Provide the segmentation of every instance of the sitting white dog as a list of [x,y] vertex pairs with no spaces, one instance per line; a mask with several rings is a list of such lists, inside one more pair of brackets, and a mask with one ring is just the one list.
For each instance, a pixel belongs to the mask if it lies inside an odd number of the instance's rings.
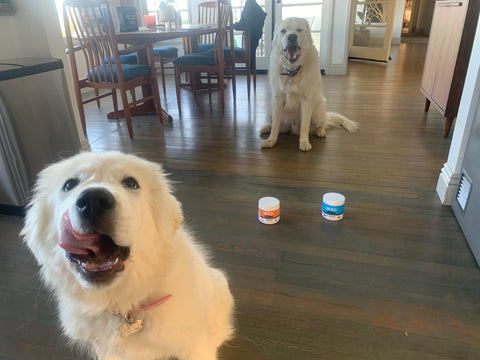
[[42,278],[56,296],[63,331],[71,339],[88,345],[99,360],[150,360],[176,358],[180,360],[213,360],[217,358],[217,348],[232,335],[232,315],[233,301],[224,273],[210,266],[204,250],[195,242],[182,224],[183,218],[180,204],[172,194],[170,186],[160,166],[132,155],[110,152],[100,155],[84,153],[50,166],[41,172],[27,214],[22,236],[41,266]]
[[270,133],[269,137],[261,143],[263,148],[273,147],[276,143],[280,132],[290,132],[299,136],[299,148],[303,151],[309,151],[312,147],[309,141],[309,134],[325,137],[327,128],[342,126],[350,132],[356,131],[357,124],[344,116],[333,112],[326,112],[325,105],[325,100],[322,94],[322,82],[318,52],[313,44],[309,23],[304,18],[289,18],[282,21],[276,26],[274,36],[270,61],[269,79],[272,95],[270,121],[260,130],[261,134]]

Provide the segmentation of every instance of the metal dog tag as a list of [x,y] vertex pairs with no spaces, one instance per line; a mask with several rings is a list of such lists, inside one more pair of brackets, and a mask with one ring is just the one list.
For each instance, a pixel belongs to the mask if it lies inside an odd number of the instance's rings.
[[135,321],[126,317],[124,317],[124,318],[127,323],[119,327],[120,337],[125,338],[134,333],[140,332],[143,329],[142,320],[139,319]]

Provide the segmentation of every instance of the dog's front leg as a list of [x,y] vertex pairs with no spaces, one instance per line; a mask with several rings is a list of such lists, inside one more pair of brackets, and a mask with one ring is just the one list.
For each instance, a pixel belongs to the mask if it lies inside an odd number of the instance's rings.
[[285,101],[285,97],[282,93],[282,95],[278,95],[274,97],[273,114],[272,123],[269,137],[265,140],[264,140],[262,144],[262,148],[269,148],[273,147],[276,143],[279,135],[281,120],[282,114],[284,107]]
[[309,141],[310,124],[313,112],[313,107],[310,101],[305,100],[301,102],[301,123],[300,130],[299,145],[299,149],[303,151],[309,151],[312,147]]

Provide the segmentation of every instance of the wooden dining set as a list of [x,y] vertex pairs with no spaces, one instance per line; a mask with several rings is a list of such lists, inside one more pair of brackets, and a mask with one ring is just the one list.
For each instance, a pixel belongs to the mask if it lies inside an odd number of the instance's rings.
[[[113,110],[107,117],[116,119],[125,118],[130,138],[133,139],[132,115],[156,113],[161,121],[173,121],[172,116],[162,109],[157,75],[161,76],[164,95],[166,97],[165,72],[165,63],[173,63],[178,110],[181,115],[181,88],[187,88],[193,92],[195,101],[197,101],[197,91],[206,89],[212,97],[212,89],[217,89],[220,98],[221,112],[225,112],[225,79],[231,80],[234,102],[236,98],[236,76],[238,67],[244,67],[247,75],[247,95],[250,99],[251,73],[253,71],[253,85],[255,90],[255,64],[251,64],[251,59],[248,29],[242,32],[242,44],[235,44],[231,0],[218,0],[199,3],[197,23],[176,28],[141,28],[135,31],[123,32],[115,31],[114,20],[111,7],[106,0],[64,0],[63,13],[68,52],[72,71],[76,98],[84,134],[87,135],[84,105],[95,101],[100,108],[100,99],[112,96]],[[177,47],[167,46],[155,46],[158,42],[175,38],[183,38],[184,54],[179,56]],[[80,74],[79,60],[86,63],[87,73]],[[122,109],[118,105],[117,90],[120,94]],[[141,97],[134,91],[141,86]],[[84,92],[83,88],[90,88],[94,91]]]

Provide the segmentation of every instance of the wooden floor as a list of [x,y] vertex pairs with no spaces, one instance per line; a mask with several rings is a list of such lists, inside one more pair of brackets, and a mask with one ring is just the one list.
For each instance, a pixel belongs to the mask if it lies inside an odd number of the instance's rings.
[[[214,262],[228,273],[233,294],[236,300],[236,337],[220,350],[220,360],[261,360],[346,359],[411,360],[480,359],[480,272],[449,207],[442,206],[435,192],[437,178],[447,157],[451,139],[442,138],[443,118],[434,108],[424,115],[424,99],[419,90],[426,42],[412,40],[393,48],[390,63],[349,62],[349,75],[324,77],[323,89],[329,109],[340,112],[359,122],[361,128],[355,135],[340,129],[329,130],[325,139],[312,138],[313,151],[305,153],[298,151],[298,137],[282,134],[274,149],[262,150],[258,133],[266,118],[269,96],[266,76],[259,76],[256,94],[247,102],[244,77],[239,80],[237,105],[233,105],[229,85],[225,115],[221,115],[217,93],[210,104],[207,93],[199,95],[199,103],[195,104],[191,92],[182,91],[183,117],[178,117],[172,77],[164,106],[174,117],[173,125],[161,124],[152,116],[134,118],[135,141],[131,141],[124,123],[106,120],[104,114],[112,109],[107,99],[102,108],[90,107],[88,111],[88,135],[94,152],[114,149],[137,154],[162,163],[175,183],[176,195],[183,204],[187,224],[195,231],[199,240],[211,247]],[[0,359],[75,360],[84,358],[70,349],[58,330],[54,306],[37,278],[35,262],[18,239],[22,219],[0,215],[0,323]],[[322,194],[331,191],[342,192],[346,197],[345,218],[338,222],[328,222],[321,217]],[[281,200],[281,220],[276,226],[263,225],[257,219],[257,201],[262,196],[274,196]]]

